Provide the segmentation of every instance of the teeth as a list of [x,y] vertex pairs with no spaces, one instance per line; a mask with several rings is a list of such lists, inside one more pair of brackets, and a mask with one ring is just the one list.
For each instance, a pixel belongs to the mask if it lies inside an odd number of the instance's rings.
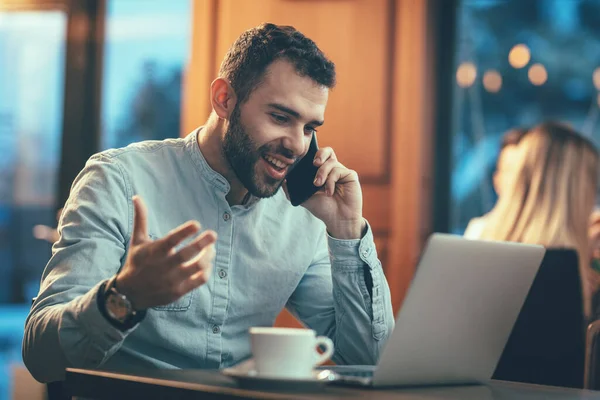
[[266,154],[265,159],[268,161],[279,168],[285,168],[286,164]]

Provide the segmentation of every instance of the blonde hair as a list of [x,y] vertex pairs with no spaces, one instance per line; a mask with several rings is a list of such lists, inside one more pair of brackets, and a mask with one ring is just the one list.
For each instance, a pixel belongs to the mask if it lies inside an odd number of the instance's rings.
[[555,248],[571,248],[577,251],[584,301],[584,312],[589,317],[591,312],[591,299],[600,282],[600,277],[590,266],[588,232],[590,215],[594,206],[597,187],[599,157],[597,151],[592,143],[569,127],[560,123],[548,122],[532,128],[518,144],[518,159],[513,178],[509,180],[507,190],[490,213],[481,238],[486,239],[538,244]]

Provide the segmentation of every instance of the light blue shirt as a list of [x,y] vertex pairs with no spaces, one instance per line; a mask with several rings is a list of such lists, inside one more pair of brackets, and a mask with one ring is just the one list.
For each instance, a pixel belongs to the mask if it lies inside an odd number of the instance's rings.
[[[370,226],[361,240],[337,240],[327,235],[324,224],[304,208],[291,206],[282,190],[268,199],[251,198],[245,205],[229,206],[226,197],[230,185],[223,176],[211,169],[199,150],[196,130],[185,138],[143,142],[97,154],[90,159],[74,183],[59,224],[60,239],[54,246],[51,258],[43,274],[40,291],[26,322],[23,350],[25,364],[36,379],[46,382],[63,379],[66,367],[116,369],[143,367],[164,368],[222,368],[230,366],[250,356],[248,328],[252,326],[271,326],[285,306],[307,326],[332,339],[335,345],[334,361],[340,364],[375,364],[394,325],[389,289],[376,251]],[[218,232],[213,273],[208,282],[169,305],[149,309],[144,320],[132,329],[122,332],[110,324],[100,313],[96,301],[99,285],[118,272],[125,262],[133,225],[133,198],[135,194],[142,196],[148,208],[148,232],[152,238],[161,238],[172,229],[189,220],[198,220],[204,228]],[[372,277],[372,297],[365,281],[366,273]]]

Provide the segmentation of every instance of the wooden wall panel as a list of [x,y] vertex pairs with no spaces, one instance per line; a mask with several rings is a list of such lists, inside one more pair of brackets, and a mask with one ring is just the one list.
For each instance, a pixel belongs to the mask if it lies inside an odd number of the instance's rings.
[[387,135],[385,110],[390,88],[388,84],[389,66],[388,0],[332,0],[312,1],[260,0],[260,8],[255,1],[223,0],[219,2],[219,16],[215,71],[230,45],[242,31],[266,22],[294,26],[316,42],[326,55],[336,63],[338,84],[331,94],[325,116],[326,124],[319,129],[319,142],[321,146],[332,146],[344,164],[351,168],[358,170],[363,180],[384,179],[388,176],[389,170],[386,149]]
[[209,99],[210,83],[216,77],[214,73],[216,32],[217,22],[218,0],[195,0],[192,4],[192,36],[189,60],[184,72],[183,81],[183,102],[181,126],[183,137],[199,126],[204,124],[210,114],[211,106]]
[[388,199],[390,198],[390,186],[385,184],[377,184],[361,182],[363,197],[364,208],[363,213],[365,217],[369,222],[372,228],[375,233],[385,233],[389,231],[390,215],[390,203]]
[[431,80],[433,75],[429,72],[433,67],[429,61],[430,38],[427,18],[429,2],[424,0],[398,0],[395,14],[397,30],[394,51],[394,90],[392,120],[393,140],[391,144],[393,157],[392,162],[393,177],[391,182],[390,233],[389,242],[394,244],[389,249],[388,256],[393,264],[386,272],[393,296],[393,303],[395,310],[399,308],[412,278],[416,264],[423,246],[424,238],[429,234],[430,220],[423,217],[431,215],[430,207],[432,162],[431,153],[432,121]]

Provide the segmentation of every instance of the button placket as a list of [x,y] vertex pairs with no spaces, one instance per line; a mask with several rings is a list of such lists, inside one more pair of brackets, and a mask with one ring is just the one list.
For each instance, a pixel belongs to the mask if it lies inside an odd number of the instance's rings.
[[218,368],[222,365],[223,349],[223,324],[226,319],[226,313],[229,301],[229,289],[228,273],[229,262],[233,238],[234,216],[232,211],[228,204],[224,202],[219,206],[219,213],[217,217],[218,224],[219,244],[219,252],[214,260],[214,264],[215,268],[214,273],[215,277],[212,295],[213,299],[208,328],[207,353],[207,365],[211,368]]
[[370,249],[369,247],[362,249],[362,254],[365,258],[366,257],[370,254]]

